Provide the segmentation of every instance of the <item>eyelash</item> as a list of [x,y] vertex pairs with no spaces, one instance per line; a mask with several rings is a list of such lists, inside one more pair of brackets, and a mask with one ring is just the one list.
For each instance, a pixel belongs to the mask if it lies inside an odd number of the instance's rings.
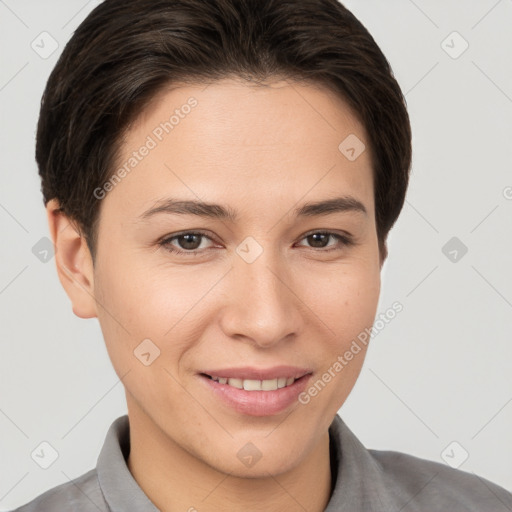
[[[172,240],[188,235],[199,235],[213,241],[206,233],[199,231],[187,231],[165,238],[158,243],[159,246],[164,248],[168,252],[180,255],[182,254],[186,255],[197,256],[203,254],[204,250],[191,250],[187,251],[179,249],[171,245]],[[337,239],[343,247],[349,247],[355,245],[355,243],[351,236],[340,234],[328,231],[314,231],[305,234],[301,240],[316,234],[329,235]],[[311,248],[315,251],[322,252],[330,252],[341,249],[341,246],[328,249],[321,249]]]

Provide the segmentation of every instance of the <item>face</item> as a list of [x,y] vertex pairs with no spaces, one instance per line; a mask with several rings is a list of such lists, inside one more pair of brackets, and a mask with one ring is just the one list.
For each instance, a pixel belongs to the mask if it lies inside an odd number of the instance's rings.
[[[339,97],[318,86],[280,82],[260,86],[225,79],[205,87],[188,85],[162,93],[131,127],[125,136],[118,163],[121,179],[102,188],[109,191],[102,200],[94,278],[95,305],[110,358],[125,387],[130,417],[154,426],[167,440],[218,470],[238,476],[277,474],[297,466],[316,446],[355,384],[365,356],[365,347],[339,368],[340,360],[358,335],[373,324],[380,291],[380,262],[375,221],[372,170],[368,149],[354,159],[347,158],[337,146],[352,133],[364,142],[366,131]],[[263,456],[251,469],[240,463],[237,453],[250,441]],[[334,208],[312,209],[311,204],[341,198]],[[279,389],[289,377],[298,378],[294,383]],[[234,380],[215,382],[206,375]],[[210,206],[191,206],[190,201],[204,202]],[[269,390],[237,389],[241,387],[263,387]]]

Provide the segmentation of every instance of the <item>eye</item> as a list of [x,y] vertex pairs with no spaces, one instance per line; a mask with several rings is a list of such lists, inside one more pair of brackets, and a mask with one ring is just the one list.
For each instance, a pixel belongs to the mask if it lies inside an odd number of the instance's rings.
[[[204,238],[211,240],[205,233],[197,231],[192,232],[186,232],[169,237],[159,242],[159,245],[163,247],[168,251],[172,253],[192,255],[199,255],[204,251],[197,251],[201,245],[201,239]],[[180,247],[177,247],[171,243],[175,240],[179,243]]]
[[316,231],[305,235],[304,240],[308,240],[308,243],[312,244],[312,248],[316,249],[317,248],[323,249],[325,246],[330,247],[326,244],[331,237],[337,240],[339,242],[333,245],[335,246],[320,252],[329,252],[335,250],[339,250],[344,247],[354,245],[354,241],[352,239],[349,235],[343,235],[327,231]]
[[[203,254],[205,250],[201,243],[203,239],[213,240],[202,231],[192,231],[176,234],[159,241],[159,246],[163,247],[171,253],[196,256]],[[356,244],[349,234],[343,235],[328,231],[315,231],[305,235],[301,240],[307,240],[311,248],[320,252],[329,252],[335,250],[339,250]],[[331,247],[327,245],[331,238],[335,239],[338,243]],[[176,240],[177,246],[173,244]]]

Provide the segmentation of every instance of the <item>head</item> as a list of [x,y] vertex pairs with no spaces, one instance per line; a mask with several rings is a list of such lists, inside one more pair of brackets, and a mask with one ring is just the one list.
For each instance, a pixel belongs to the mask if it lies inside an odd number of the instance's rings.
[[[404,204],[411,159],[411,132],[404,99],[385,57],[362,24],[336,0],[133,0],[105,0],[85,20],[70,39],[48,81],[41,106],[36,153],[59,276],[78,317],[98,317],[109,355],[126,389],[129,413],[157,426],[165,438],[216,469],[244,476],[282,472],[298,464],[314,447],[353,388],[363,363],[365,347],[314,398],[271,413],[235,409],[214,397],[204,374],[224,368],[245,367],[263,369],[286,364],[307,370],[310,386],[329,370],[359,334],[373,325],[380,291],[380,271],[387,254],[386,239]],[[241,464],[235,453],[250,440],[264,455],[252,469]]]

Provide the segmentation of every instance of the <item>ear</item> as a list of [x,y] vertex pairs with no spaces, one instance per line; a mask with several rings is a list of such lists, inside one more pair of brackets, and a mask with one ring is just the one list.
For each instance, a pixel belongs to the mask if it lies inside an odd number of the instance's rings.
[[94,271],[91,254],[84,237],[80,235],[75,223],[68,218],[59,208],[59,203],[55,198],[47,203],[46,210],[50,233],[55,247],[55,258],[58,276],[61,283],[71,301],[74,314],[81,318],[91,318],[97,316],[96,303],[94,296]]

